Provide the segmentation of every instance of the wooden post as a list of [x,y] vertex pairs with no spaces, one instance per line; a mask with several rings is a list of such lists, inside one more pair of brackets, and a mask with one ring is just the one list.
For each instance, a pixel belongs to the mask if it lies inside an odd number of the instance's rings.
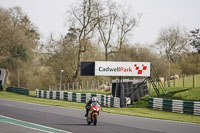
[[73,81],[72,86],[73,91],[75,89],[75,85]]
[[66,88],[65,83],[64,82],[63,85],[64,87],[63,88],[65,92]]
[[79,82],[77,82],[77,90],[79,90]]
[[169,87],[168,84],[168,79],[166,79],[166,86]]
[[156,78],[155,78],[154,82],[155,81],[156,88],[158,88]]
[[149,94],[151,97],[151,83],[149,81],[149,92],[150,90]]
[[67,84],[67,90],[69,90],[69,81]]
[[100,83],[98,79],[97,88],[98,89],[99,89]]
[[166,86],[165,79],[164,80],[164,88]]
[[91,88],[90,88],[92,92],[92,81],[90,85]]
[[81,86],[80,90],[83,90],[83,81],[81,81]]
[[93,90],[95,90],[95,81],[94,79],[92,83],[93,85]]
[[183,89],[184,87],[184,76],[186,75],[183,75]]
[[195,88],[195,76],[193,74],[193,88]]
[[89,89],[89,85],[87,80],[87,91]]
[[94,87],[96,93],[96,75],[94,78]]
[[168,80],[168,87],[170,87],[170,80]]

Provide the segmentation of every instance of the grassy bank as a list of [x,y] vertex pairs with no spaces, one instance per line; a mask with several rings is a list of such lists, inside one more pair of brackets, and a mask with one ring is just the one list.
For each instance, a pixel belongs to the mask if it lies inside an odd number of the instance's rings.
[[[200,101],[200,87],[192,88],[191,87],[189,88],[190,87],[186,88],[188,87],[182,88],[183,87],[180,87],[176,88],[168,88],[167,91],[168,91],[167,95],[162,95],[159,97],[173,99],[184,100],[199,101]],[[156,93],[155,93],[153,89],[152,92],[151,96],[153,97],[157,97]]]
[[[195,74],[197,75],[192,76],[194,75],[188,76],[184,76],[184,79],[183,77],[178,79],[172,80],[169,81],[170,82],[170,87],[193,87],[194,84],[194,87],[200,87],[200,74]],[[164,81],[166,82],[165,83],[165,84],[167,88],[168,81]]]
[[[120,114],[126,115],[137,116],[143,117],[160,119],[177,121],[186,122],[196,123],[200,124],[200,117],[191,115],[174,113],[162,111],[160,111],[149,109],[145,106],[147,106],[147,97],[145,97],[145,98],[141,100],[134,105],[124,108],[107,108],[103,107],[104,112]],[[66,107],[75,108],[84,109],[85,104],[84,103],[80,103],[70,102],[59,100],[53,100],[40,98],[36,98],[35,96],[35,92],[31,92],[30,94],[32,94],[30,96],[26,96],[12,93],[4,92],[0,92],[0,98],[9,99],[17,101],[27,102],[32,103],[48,105]]]

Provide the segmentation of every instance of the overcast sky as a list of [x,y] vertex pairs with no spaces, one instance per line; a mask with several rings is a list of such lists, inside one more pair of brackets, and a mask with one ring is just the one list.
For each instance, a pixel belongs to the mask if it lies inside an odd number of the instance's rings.
[[[132,43],[140,42],[141,43],[147,43],[149,44],[155,42],[158,36],[160,29],[165,28],[172,25],[177,25],[184,26],[188,31],[192,30],[196,28],[200,28],[200,0],[114,0],[118,3],[124,4],[125,3],[132,6],[136,13],[142,13],[142,19],[141,19],[138,27],[134,31]],[[64,26],[64,14],[76,0],[0,0],[0,6],[5,8],[17,6],[20,6],[22,9],[29,17],[34,24],[39,30],[42,35],[43,39],[46,39],[51,32],[58,36],[60,33],[64,33],[68,30]]]

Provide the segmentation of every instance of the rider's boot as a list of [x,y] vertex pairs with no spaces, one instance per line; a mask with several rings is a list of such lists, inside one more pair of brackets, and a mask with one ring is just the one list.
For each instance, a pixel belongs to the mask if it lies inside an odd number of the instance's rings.
[[86,110],[85,118],[86,116],[87,118],[89,110]]

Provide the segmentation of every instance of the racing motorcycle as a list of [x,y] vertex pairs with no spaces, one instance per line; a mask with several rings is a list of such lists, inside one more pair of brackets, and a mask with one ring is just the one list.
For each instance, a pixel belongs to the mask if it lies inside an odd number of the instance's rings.
[[87,122],[89,126],[92,122],[94,126],[97,124],[97,120],[99,116],[99,114],[101,110],[101,108],[99,104],[97,103],[92,103],[87,117]]

